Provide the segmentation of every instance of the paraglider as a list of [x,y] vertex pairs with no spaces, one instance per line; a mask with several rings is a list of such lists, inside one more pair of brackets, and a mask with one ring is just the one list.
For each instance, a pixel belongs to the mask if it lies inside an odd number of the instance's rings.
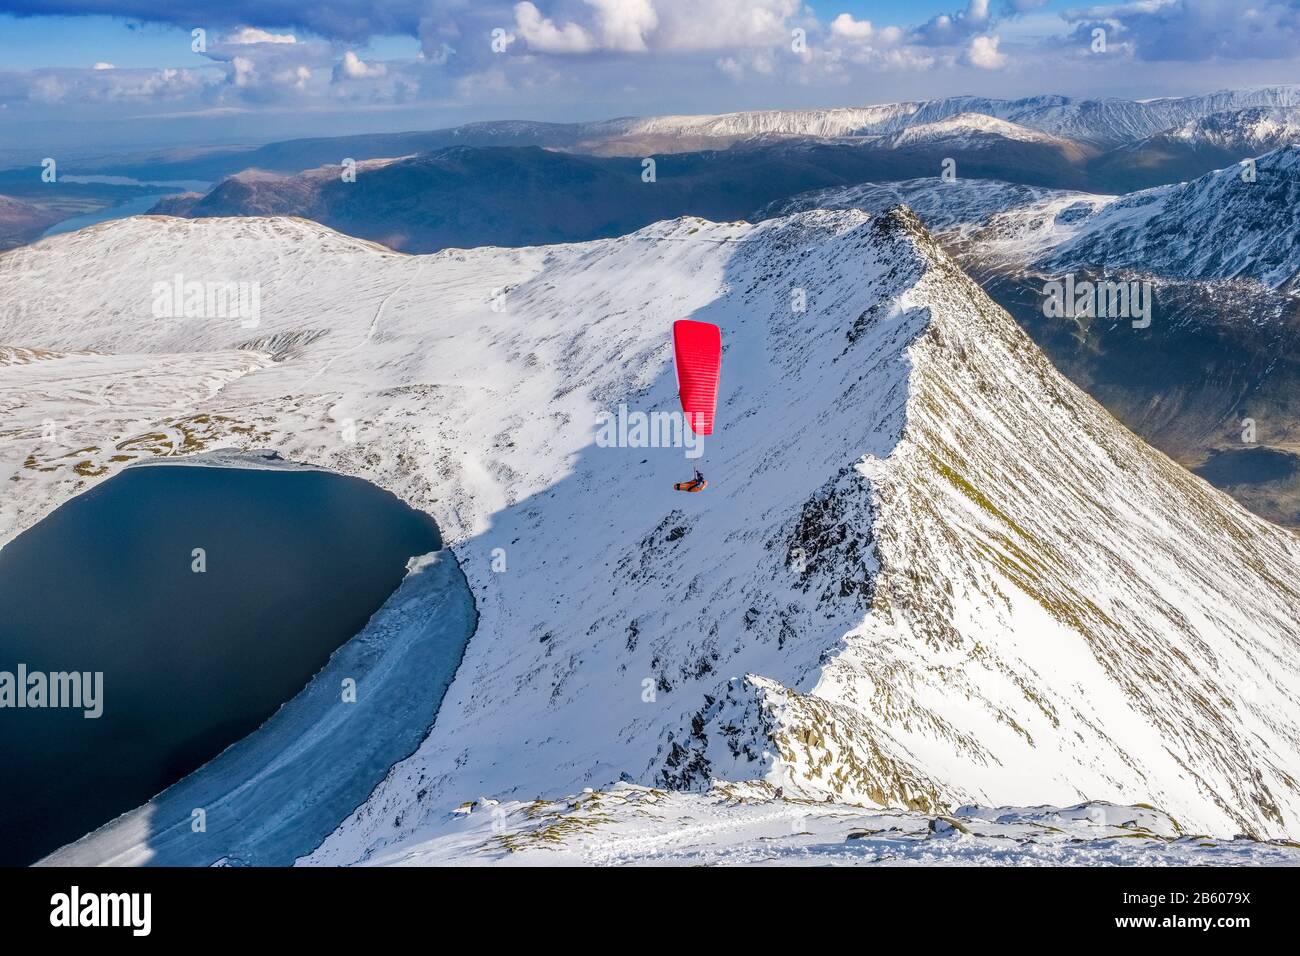
[[[716,407],[720,372],[721,350],[721,333],[719,327],[709,323],[690,320],[677,320],[673,326],[674,350],[679,396],[686,424],[696,435],[705,436],[712,434]],[[707,488],[707,482],[699,470],[695,468],[695,477],[691,481],[678,483],[674,487],[677,491],[698,492]]]
[[707,488],[707,482],[702,474],[697,468],[695,471],[695,477],[691,481],[678,483],[674,485],[675,490],[689,492],[699,492]]

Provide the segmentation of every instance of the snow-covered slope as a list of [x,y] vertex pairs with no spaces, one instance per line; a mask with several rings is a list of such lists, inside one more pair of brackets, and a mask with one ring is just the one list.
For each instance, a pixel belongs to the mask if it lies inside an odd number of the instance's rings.
[[874,214],[904,203],[969,267],[1026,269],[1051,254],[1053,250],[1080,234],[1100,210],[1117,201],[1119,197],[965,177],[949,181],[931,176],[898,182],[865,184],[812,191],[773,204],[755,213],[756,220],[820,209],[837,210],[854,209]]
[[[1121,197],[1034,188],[962,178],[950,183],[935,178],[830,189],[795,197],[760,211],[763,216],[814,208],[855,208],[875,213],[901,201],[909,203],[945,246],[1017,320],[1062,371],[1150,443],[1211,480],[1257,514],[1286,527],[1300,528],[1300,366],[1295,361],[1300,330],[1293,319],[1300,261],[1296,254],[1300,225],[1293,215],[1295,147],[1288,147],[1257,160],[1254,183],[1242,178],[1245,167],[1234,165],[1191,182]],[[1043,314],[1044,292],[1049,277],[1067,275],[1151,282],[1155,309],[1151,328],[1135,333],[1128,323],[1063,321]],[[1258,434],[1243,431],[1251,421],[1268,425]]]
[[1276,109],[1261,107],[1247,109],[1217,113],[1190,121],[1165,133],[1169,139],[1194,144],[1205,144],[1224,149],[1257,154],[1282,146],[1300,142],[1300,108]]
[[1050,268],[1064,270],[1088,264],[1140,269],[1162,275],[1201,279],[1251,278],[1271,288],[1294,287],[1300,267],[1300,220],[1296,219],[1300,193],[1300,144],[1275,149],[1255,159],[1253,181],[1243,166],[1233,166],[1207,174],[1191,182],[1160,187],[1136,193],[1109,204],[1083,224],[1075,236],[1052,251],[1044,263]]
[[1178,821],[1153,808],[1094,802],[1068,807],[959,807],[948,816],[897,810],[878,811],[778,795],[771,786],[723,783],[704,793],[668,792],[626,784],[549,801],[528,802],[484,800],[459,808],[428,838],[375,856],[370,865],[765,865],[965,866],[1300,865],[1300,847],[1283,841],[1224,840],[1183,832]]
[[1286,85],[1248,89],[1220,91],[1208,94],[1133,101],[1121,99],[1077,99],[1066,97],[1042,96],[1013,101],[995,101],[986,108],[974,104],[971,108],[1062,137],[1101,146],[1113,146],[1157,133],[1214,113],[1253,107],[1279,108],[1300,106],[1300,86]]
[[832,138],[859,136],[883,131],[901,123],[920,106],[915,103],[898,103],[875,106],[795,110],[753,111],[714,115],[669,115],[622,121],[618,127],[602,126],[597,129],[603,133],[616,131],[627,136],[666,135],[735,139],[774,135]]
[[[288,457],[368,477],[432,512],[457,555],[478,603],[479,626],[429,736],[311,858],[350,863],[420,842],[464,799],[554,797],[620,781],[685,788],[761,777],[793,797],[940,811],[966,804],[1154,803],[1195,831],[1293,836],[1300,827],[1299,538],[1258,519],[1140,442],[1061,376],[907,213],[811,212],[751,226],[676,219],[619,239],[568,246],[399,256],[303,221],[130,219],[48,241],[0,257],[0,296],[34,305],[0,324],[0,341],[19,347],[154,355],[251,352],[243,371],[197,401],[152,367],[155,412],[129,414],[60,390],[57,358],[25,365],[31,399],[14,409],[6,436],[33,456],[6,485],[25,524],[126,457],[227,445],[275,447]],[[685,497],[670,490],[692,464],[676,449],[600,447],[594,439],[599,412],[675,408],[668,327],[682,316],[720,323],[726,345],[718,432],[706,445],[707,494]],[[177,274],[261,282],[262,320],[252,331],[231,320],[157,320],[149,314],[153,284]],[[40,436],[45,418],[61,421],[93,452],[53,448]],[[184,442],[142,442],[167,428],[185,432]],[[807,311],[791,309],[794,288],[806,290]]]
[[892,148],[930,147],[943,146],[964,149],[984,149],[995,148],[1009,141],[1051,146],[1065,152],[1077,151],[1077,147],[1068,141],[1046,133],[980,113],[965,112],[937,121],[912,125],[888,137],[884,142]]
[[1101,191],[1125,193],[1160,185],[1195,179],[1211,171],[1229,167],[1241,160],[1259,155],[1276,148],[1300,143],[1300,109],[1293,107],[1276,108],[1260,106],[1220,112],[1194,118],[1172,128],[1118,147],[1090,162],[1088,172]]

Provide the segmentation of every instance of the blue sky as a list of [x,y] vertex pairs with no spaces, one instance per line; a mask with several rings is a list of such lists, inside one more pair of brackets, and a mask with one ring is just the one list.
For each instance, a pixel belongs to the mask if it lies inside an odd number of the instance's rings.
[[[1300,77],[1300,0],[1156,0],[1096,5],[1047,0],[880,0],[806,4],[793,0],[234,0],[0,0],[0,148],[32,135],[63,143],[91,139],[106,145],[243,141],[370,130],[431,127],[487,118],[583,119],[614,115],[861,104],[962,93],[1015,96],[1049,93],[1148,97],[1290,81]],[[1105,31],[1105,49],[1094,49],[1098,29]],[[190,32],[204,30],[197,52]]]

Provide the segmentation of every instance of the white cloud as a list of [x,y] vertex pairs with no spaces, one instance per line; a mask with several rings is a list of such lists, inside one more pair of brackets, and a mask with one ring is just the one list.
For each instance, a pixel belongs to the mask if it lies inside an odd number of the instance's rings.
[[923,71],[933,68],[939,61],[927,48],[911,46],[880,46],[855,44],[836,51],[829,51],[840,73],[848,66],[862,67],[877,73],[895,73]]
[[672,52],[711,51],[782,45],[789,49],[792,28],[797,24],[792,21],[801,11],[800,0],[658,0],[660,27],[653,38],[652,46],[655,50]]
[[481,95],[486,91],[493,94],[504,94],[512,91],[511,84],[503,71],[499,69],[492,69],[466,75],[456,81],[456,95],[463,99],[468,99]]
[[969,0],[967,8],[951,15],[943,14],[936,16],[911,32],[917,42],[931,45],[953,45],[962,42],[965,38],[985,30],[990,26],[989,0]]
[[995,70],[1003,68],[1007,62],[1007,57],[999,51],[999,36],[975,36],[971,41],[966,54],[966,60],[969,64],[982,69]]
[[209,80],[198,71],[183,69],[91,69],[50,69],[27,74],[10,74],[23,79],[21,98],[36,104],[92,104],[171,101],[198,94],[208,86]]
[[1077,28],[1068,42],[1075,46],[1089,42],[1092,28],[1106,27],[1113,52],[1115,35],[1119,35],[1139,59],[1150,61],[1180,61],[1193,62],[1243,60],[1292,59],[1300,55],[1300,4],[1292,0],[1259,0],[1245,5],[1238,0],[1140,0],[1136,2],[1064,11],[1061,16]]
[[243,88],[255,85],[257,76],[255,65],[249,57],[237,56],[230,60],[232,71],[231,80],[236,87]]
[[875,27],[870,21],[854,19],[850,14],[842,13],[830,23],[830,31],[832,39],[841,39],[851,43],[865,43],[869,41],[874,46],[892,46],[900,42],[905,36],[904,30],[897,26]]
[[383,63],[372,65],[365,63],[353,51],[348,50],[336,68],[334,76],[336,80],[343,78],[352,80],[376,78],[386,76],[387,70]]
[[100,62],[96,62],[91,69],[98,71],[111,70],[116,68],[114,64],[102,61]]
[[629,52],[641,52],[647,49],[647,36],[658,27],[658,15],[652,0],[585,0],[595,11],[602,46],[607,49]]
[[535,3],[525,0],[514,5],[515,31],[524,39],[530,52],[548,54],[579,54],[597,51],[670,53],[743,50],[755,47],[789,45],[794,25],[811,25],[795,18],[801,11],[800,0],[582,0],[590,12],[564,21],[546,15]]
[[937,62],[935,57],[913,48],[879,51],[874,65],[879,69],[892,72],[897,71],[922,71],[932,69]]
[[244,27],[224,37],[223,42],[234,45],[242,45],[266,43],[287,44],[293,44],[297,42],[295,34],[276,34],[252,27]]
[[856,20],[848,13],[840,13],[831,24],[831,34],[845,39],[861,41],[870,39],[876,31],[870,21],[864,20],[860,21]]
[[745,71],[741,63],[735,57],[721,57],[716,62],[717,68],[725,75],[733,80],[738,82],[743,79]]
[[305,91],[313,72],[305,66],[299,66],[295,68],[287,68],[276,73],[272,76],[272,81],[278,85],[291,87],[299,91]]
[[597,44],[591,35],[581,26],[572,22],[557,27],[554,21],[543,16],[540,11],[533,3],[524,0],[514,7],[517,30],[527,43],[530,50],[546,53],[565,54],[588,52],[596,48]]

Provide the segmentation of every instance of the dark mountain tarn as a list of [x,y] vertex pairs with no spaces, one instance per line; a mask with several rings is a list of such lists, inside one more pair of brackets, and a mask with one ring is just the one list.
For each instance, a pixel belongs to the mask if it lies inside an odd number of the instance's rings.
[[[7,768],[0,778],[0,863],[26,864],[149,799],[254,730],[297,694],[338,648],[361,630],[405,578],[408,558],[442,548],[434,521],[365,481],[319,471],[179,466],[133,467],[65,504],[0,551],[0,670],[16,673],[20,663],[30,672],[102,672],[102,716],[88,720],[80,709],[5,709],[0,712],[0,746]],[[426,729],[432,714],[414,718],[416,737],[375,763],[371,777],[340,797],[340,819]],[[210,808],[213,839],[229,824],[210,802],[187,803]],[[334,799],[317,785],[307,803]],[[227,851],[210,838],[213,860]],[[282,780],[293,776],[287,763],[276,772]],[[245,786],[247,800],[258,796],[257,786]],[[364,669],[356,665],[349,673],[360,680]],[[327,697],[340,700],[337,681]]]
[[1253,485],[1287,481],[1300,475],[1300,456],[1284,451],[1266,447],[1250,447],[1239,449],[1218,450],[1202,465],[1194,469],[1196,473],[1221,489],[1244,484]]

